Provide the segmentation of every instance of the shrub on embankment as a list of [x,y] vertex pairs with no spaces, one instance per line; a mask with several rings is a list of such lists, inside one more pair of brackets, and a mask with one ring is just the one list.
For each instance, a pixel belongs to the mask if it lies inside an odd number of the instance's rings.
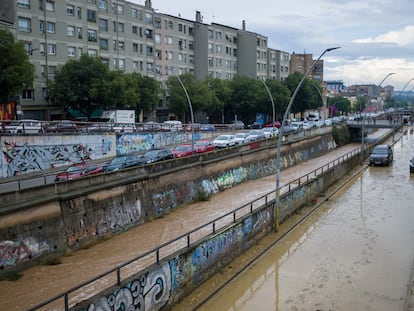
[[349,129],[346,124],[334,124],[332,127],[332,134],[336,144],[339,147],[347,144],[351,142],[351,133],[350,135]]

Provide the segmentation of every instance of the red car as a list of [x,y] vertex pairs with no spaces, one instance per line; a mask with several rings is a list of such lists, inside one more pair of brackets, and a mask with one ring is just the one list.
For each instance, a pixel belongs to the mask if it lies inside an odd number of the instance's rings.
[[272,127],[279,128],[281,127],[281,123],[278,121],[274,121],[274,122],[267,123],[267,124],[263,126],[265,127]]
[[69,167],[64,171],[57,174],[55,178],[56,182],[76,179],[91,175],[98,174],[103,172],[103,166],[96,163],[88,163],[85,162],[81,163],[77,163]]
[[[174,158],[181,158],[186,156],[190,156],[193,154],[192,149],[192,145],[190,144],[183,144],[175,147],[172,151]],[[195,150],[195,147],[194,148]]]
[[213,142],[209,140],[200,140],[196,142],[194,146],[197,153],[201,153],[213,151],[215,150],[215,146]]

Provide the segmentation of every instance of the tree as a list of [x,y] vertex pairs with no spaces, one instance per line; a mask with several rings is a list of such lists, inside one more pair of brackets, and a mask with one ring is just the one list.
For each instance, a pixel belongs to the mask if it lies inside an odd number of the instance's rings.
[[0,103],[7,103],[10,98],[21,93],[26,89],[32,87],[34,79],[35,70],[34,65],[30,62],[23,42],[15,42],[13,35],[11,32],[5,29],[0,29],[0,91]]
[[[320,93],[321,92],[319,82],[306,78],[297,93],[291,108],[291,113],[302,113],[307,110],[311,109],[315,109],[323,105],[321,98]],[[282,82],[290,91],[292,95],[303,77],[304,76],[300,72],[296,72],[290,75]]]
[[226,123],[225,120],[228,119],[226,112],[226,107],[232,96],[233,92],[230,86],[230,82],[228,80],[224,80],[216,78],[208,78],[207,83],[212,93],[212,100],[209,106],[206,107],[206,111],[212,123]]
[[328,97],[327,101],[327,105],[329,110],[329,116],[336,116],[340,114],[340,113],[347,114],[352,111],[351,110],[351,104],[348,98],[347,98],[340,96],[337,96],[333,97]]
[[115,108],[118,98],[118,94],[114,93],[113,83],[123,84],[120,81],[115,79],[120,75],[114,74],[110,75],[108,67],[101,62],[99,58],[83,54],[79,60],[70,60],[63,65],[56,73],[54,81],[50,84],[49,89],[50,98],[54,104],[66,108],[78,109],[89,116],[95,108]]
[[[284,113],[288,105],[290,97],[290,92],[288,88],[281,82],[276,80],[267,80],[266,83],[269,89],[273,99],[275,106],[275,119],[278,120],[278,119],[282,120],[283,118]],[[268,101],[270,100],[268,96]]]

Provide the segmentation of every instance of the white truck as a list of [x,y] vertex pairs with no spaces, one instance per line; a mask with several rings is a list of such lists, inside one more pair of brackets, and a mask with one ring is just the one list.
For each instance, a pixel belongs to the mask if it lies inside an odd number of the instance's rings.
[[134,124],[135,122],[135,110],[105,110],[107,111],[103,111],[100,119],[101,119],[106,122],[114,123],[119,124]]
[[305,119],[312,122],[315,121],[319,121],[321,119],[318,111],[316,110],[308,110],[306,111],[305,112]]
[[105,122],[109,126],[110,124],[110,130],[118,133],[129,132],[136,132],[135,119],[135,110],[107,110],[102,112],[100,119],[101,122]]

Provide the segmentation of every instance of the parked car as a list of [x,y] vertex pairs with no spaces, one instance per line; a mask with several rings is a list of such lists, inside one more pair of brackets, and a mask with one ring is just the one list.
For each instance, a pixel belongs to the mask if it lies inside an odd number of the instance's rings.
[[114,158],[103,167],[103,168],[105,172],[118,170],[131,167],[138,166],[140,162],[140,156],[136,155],[128,155],[124,156],[118,156]]
[[82,163],[77,163],[69,167],[64,171],[57,174],[55,178],[56,182],[76,179],[96,174],[102,173],[103,171],[103,166],[99,164],[92,162],[80,162]]
[[303,130],[303,126],[302,122],[298,121],[294,121],[290,123],[290,127],[293,128],[294,131],[301,131]]
[[[177,146],[172,150],[172,151],[174,158],[180,158],[193,155],[193,151],[192,146],[191,144],[182,144]],[[195,152],[195,147],[194,150]]]
[[78,130],[77,124],[70,120],[59,120],[61,121],[56,121],[49,123],[45,125],[45,131],[48,132],[77,132]]
[[247,127],[250,129],[261,129],[263,126],[263,124],[259,122],[254,122],[250,124]]
[[171,120],[167,121],[164,121],[161,125],[161,130],[164,131],[179,132],[183,130],[183,126],[181,121]]
[[280,133],[279,132],[278,128],[274,127],[266,127],[268,128],[263,128],[262,131],[264,134],[266,138],[268,138],[276,136]]
[[90,133],[97,132],[101,133],[104,132],[109,132],[113,131],[111,123],[107,123],[105,122],[103,123],[90,123],[86,124],[81,128],[80,129],[81,132],[92,132]]
[[142,131],[157,132],[161,130],[161,124],[153,121],[149,121],[144,123],[142,129],[144,130]]
[[186,126],[186,131],[190,131],[191,133],[192,129],[193,127],[195,132],[201,131],[200,130],[201,124],[199,123],[194,123],[194,125],[192,125],[191,123]]
[[212,124],[201,124],[200,129],[200,131],[215,131],[215,126]]
[[250,142],[251,141],[256,141],[261,140],[266,138],[264,132],[258,129],[256,129],[248,132]]
[[230,134],[228,135],[221,135],[215,138],[213,142],[216,148],[224,148],[231,147],[236,145],[235,136],[235,135]]
[[119,133],[132,133],[136,131],[136,127],[135,124],[128,124],[121,123],[117,124],[113,124],[112,129],[114,132]]
[[370,155],[369,162],[370,165],[387,165],[387,166],[391,164],[393,160],[393,151],[391,146],[386,144],[382,145],[378,145],[374,147]]
[[215,146],[212,140],[198,140],[194,145],[195,149],[197,153],[201,153],[210,152],[215,150]]
[[264,125],[265,128],[270,127],[280,128],[282,124],[278,121],[273,121],[275,122],[271,122]]
[[145,153],[140,159],[139,164],[148,164],[161,161],[172,159],[175,157],[170,149],[154,149]]
[[409,168],[410,166],[410,173],[414,173],[414,157],[412,159],[411,157]]
[[234,129],[244,129],[245,127],[245,125],[243,121],[239,120],[233,120],[231,124],[231,128]]
[[4,125],[4,129],[6,133],[16,134],[18,133],[29,134],[33,134],[40,133],[43,131],[42,124],[41,122],[37,120],[28,119],[24,119],[22,120],[14,121],[8,124]]
[[241,133],[236,133],[235,136],[236,145],[241,145],[250,142],[249,135],[248,133],[244,132],[239,132]]

